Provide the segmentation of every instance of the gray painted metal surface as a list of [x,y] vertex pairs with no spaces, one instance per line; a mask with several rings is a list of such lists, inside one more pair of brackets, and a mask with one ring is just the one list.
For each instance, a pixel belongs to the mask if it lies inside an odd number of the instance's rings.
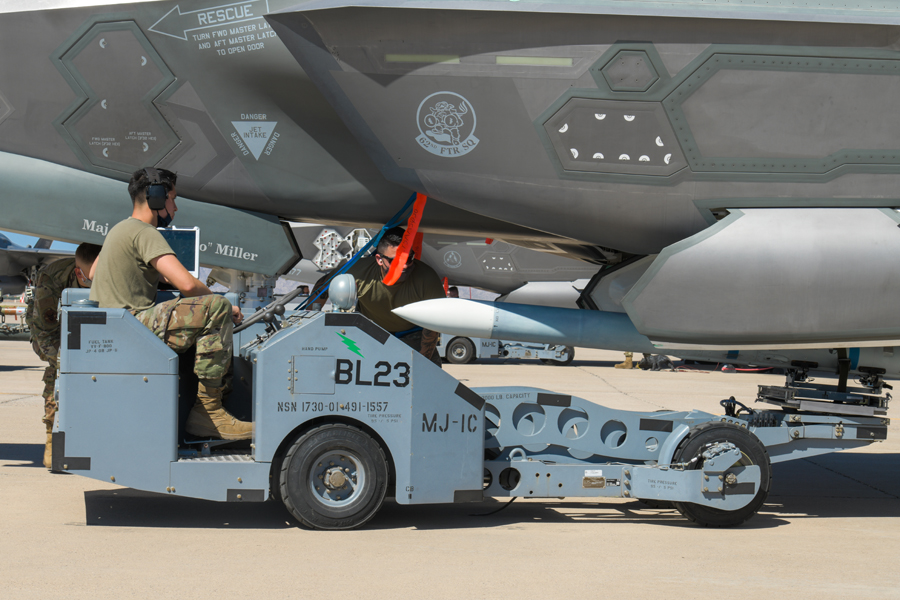
[[[568,282],[590,278],[597,270],[597,265],[574,260],[554,251],[554,247],[544,244],[533,244],[527,248],[508,243],[501,240],[433,234],[424,234],[420,253],[417,257],[435,270],[440,278],[448,280],[448,284],[475,287],[499,294],[511,294],[534,282],[565,283],[561,285],[547,285],[539,288],[540,294],[528,294],[533,298],[541,299],[547,302],[568,302],[573,306],[578,294]],[[354,255],[379,230],[341,226],[329,226],[306,223],[291,223],[291,230],[303,258],[286,273],[287,278],[311,284]]]
[[[241,330],[235,360],[235,387],[251,397],[254,428],[252,446],[227,450],[199,449],[188,440],[178,440],[180,401],[192,405],[193,392],[179,394],[178,356],[129,313],[120,309],[100,309],[84,301],[84,291],[66,290],[62,302],[63,343],[59,382],[60,409],[54,428],[54,468],[149,491],[231,502],[265,501],[282,477],[294,477],[297,469],[280,469],[289,449],[308,432],[329,424],[349,425],[373,438],[390,462],[396,500],[402,504],[478,501],[486,495],[514,497],[639,497],[681,502],[733,512],[749,506],[760,494],[769,465],[761,444],[779,461],[864,445],[885,437],[887,428],[880,416],[828,416],[771,411],[740,417],[719,417],[698,411],[641,413],[609,409],[574,397],[534,388],[512,387],[470,389],[358,313],[298,312],[265,331]],[[735,445],[727,436],[705,447],[703,464],[693,469],[678,452],[689,432],[715,421],[735,430],[750,430],[760,442],[756,450]],[[326,459],[360,463],[351,450],[337,449]],[[319,485],[319,479],[300,473],[299,490]],[[373,470],[355,469],[355,483],[376,476]],[[765,464],[746,462],[747,456],[763,456]]]
[[[76,169],[0,152],[0,178],[3,182],[5,193],[0,199],[4,229],[75,243],[87,242],[101,245],[110,228],[131,214],[131,201],[125,183]],[[275,275],[288,270],[299,257],[295,244],[278,219],[268,214],[201,203],[178,197],[176,203],[178,208],[175,224],[180,227],[201,227],[200,261],[202,265]]]
[[[62,311],[61,327],[64,351],[60,354],[60,375],[57,383],[60,407],[53,431],[54,446],[59,446],[53,456],[54,469],[79,473],[95,478],[158,492],[166,492],[169,485],[169,463],[177,458],[177,410],[178,366],[176,354],[125,310],[87,307]],[[68,295],[64,295],[63,302],[69,303]]]
[[[304,313],[294,317],[296,325],[262,342],[254,342],[242,349],[242,356],[254,364],[254,390],[257,460],[269,461],[274,458],[283,440],[294,436],[298,427],[309,420],[334,415],[364,426],[383,440],[394,461],[398,490],[408,490],[396,496],[400,503],[433,502],[452,502],[455,490],[480,490],[482,439],[480,406],[473,406],[465,394],[457,391],[461,384],[405,345],[358,314],[322,313]],[[426,418],[452,422],[444,431],[430,430],[423,425]],[[444,467],[451,464],[459,466],[450,472]]]
[[[203,0],[128,3],[107,7],[70,7],[58,10],[37,10],[0,14],[0,134],[0,151],[34,159],[33,171],[45,170],[44,161],[126,182],[132,170],[151,164],[178,172],[180,195],[195,200],[299,220],[381,225],[402,206],[410,191],[385,180],[262,18],[265,13],[291,5],[290,0],[257,0],[234,6]],[[500,231],[550,239],[546,234],[533,233],[439,204],[429,209],[425,226],[448,231]],[[0,208],[14,205],[12,196],[0,199]],[[55,186],[58,195],[71,191],[69,186]]]
[[[774,208],[810,209],[899,207],[900,119],[893,105],[900,80],[897,7],[889,2],[748,2],[587,0],[554,2],[442,1],[344,3],[267,0],[223,9],[209,0],[186,3],[157,2],[2,13],[0,23],[0,147],[7,170],[0,172],[1,187],[24,192],[0,197],[0,210],[15,217],[19,199],[42,189],[44,215],[76,193],[79,210],[96,203],[82,177],[58,174],[60,166],[121,183],[134,168],[148,164],[177,170],[182,194],[190,199],[297,220],[369,226],[386,223],[414,189],[430,196],[424,230],[517,241],[593,262],[616,263],[633,255],[656,255],[714,224],[723,211]],[[810,324],[828,323],[813,336],[799,326],[781,338],[766,338],[778,324],[760,325],[758,345],[795,344],[814,336],[823,347],[854,342],[884,343],[882,311],[852,311],[841,291],[824,290],[838,308],[809,310],[796,296],[786,295],[777,309],[793,316],[807,310]],[[732,344],[740,338],[707,323],[685,332],[649,323],[649,309],[641,309],[639,330],[669,344]],[[767,305],[759,300],[757,282],[736,269],[721,273],[720,289],[731,290],[746,324]],[[848,226],[839,229],[858,255],[877,255],[877,240]],[[677,288],[661,284],[657,300],[691,310]],[[798,272],[817,272],[816,255],[791,256]],[[28,216],[15,230],[34,232],[42,221]],[[748,257],[764,254],[757,239],[744,241]],[[827,245],[830,235],[816,231],[816,247]],[[856,331],[869,332],[867,341],[851,339]],[[870,271],[891,269],[882,259]],[[76,240],[57,227],[58,239]]]
[[[368,148],[387,178],[400,182],[412,169],[433,198],[471,210],[633,253],[648,255],[704,227],[711,208],[766,204],[770,206],[894,206],[898,157],[885,135],[896,128],[887,103],[895,83],[893,73],[897,55],[886,45],[892,30],[883,25],[769,22],[764,28],[752,21],[564,14],[564,4],[521,5],[507,10],[480,10],[497,4],[460,3],[441,10],[441,3],[427,3],[432,10],[364,6],[280,13],[269,18],[279,35]],[[462,121],[458,139],[424,122],[438,116]],[[744,112],[733,119],[729,100],[736,93],[747,98]],[[822,136],[814,123],[832,123],[834,136]],[[860,102],[873,105],[855,113]],[[471,40],[491,40],[477,47]],[[479,11],[476,20],[466,8]],[[647,40],[623,44],[622,39]]]
[[28,283],[28,276],[32,268],[59,258],[74,256],[74,252],[53,250],[43,247],[22,247],[12,242],[5,236],[0,233],[0,292],[4,295],[15,295],[23,292]]
[[[520,343],[498,340],[445,335],[440,338],[437,348],[437,352],[443,359],[453,362],[471,362],[480,358],[540,359],[546,361],[564,362],[568,360],[571,349],[558,345],[530,343]],[[472,346],[473,351],[467,360],[451,361],[454,343],[466,339]]]
[[[652,354],[666,353],[686,359],[787,368],[799,368],[793,361],[809,363],[813,368],[838,373],[838,354],[829,348],[740,349],[714,349],[657,343],[639,332],[626,313],[591,310],[581,310],[447,298],[420,302],[395,309],[395,313],[416,324],[449,335],[591,347]],[[853,347],[848,349],[850,372],[859,375],[865,373],[859,369],[884,369],[888,378],[900,377],[900,355],[895,355],[893,346]]]
[[[68,457],[85,458],[88,469],[64,469],[100,479],[110,479],[139,489],[226,501],[230,490],[244,489],[241,500],[268,498],[272,461],[285,450],[282,443],[294,440],[311,422],[326,417],[358,425],[381,439],[393,458],[400,503],[453,502],[457,491],[481,490],[483,441],[480,398],[395,338],[357,314],[300,313],[281,334],[245,345],[235,359],[235,387],[250,386],[255,427],[254,448],[246,454],[250,460],[207,461],[189,451],[176,436],[178,429],[178,356],[125,310],[72,306],[63,309],[66,346],[61,359],[60,398],[65,405],[55,431],[67,433],[61,465],[69,465]],[[425,427],[426,418],[435,423],[438,417],[453,427]],[[136,422],[141,422],[140,434],[133,431]],[[182,400],[192,403],[191,395]]]
[[742,19],[757,20],[895,24],[900,23],[900,14],[895,3],[889,0],[870,2],[847,2],[839,0],[825,0],[812,5],[802,0],[781,0],[776,4],[762,0],[529,0],[523,0],[512,6],[501,0],[366,0],[351,3],[341,0],[316,0],[298,5],[293,10],[309,11],[353,7],[364,7],[487,11],[500,9],[507,12],[524,12],[578,14]]
[[[708,347],[736,348],[757,347],[798,347],[824,343],[825,347],[869,345],[892,346],[900,341],[900,325],[894,300],[900,293],[900,267],[895,259],[900,253],[900,216],[891,209],[749,209],[735,212],[704,232],[664,249],[621,302],[638,330],[653,340],[673,345],[699,344]],[[737,289],[721,284],[733,277],[742,283]]]

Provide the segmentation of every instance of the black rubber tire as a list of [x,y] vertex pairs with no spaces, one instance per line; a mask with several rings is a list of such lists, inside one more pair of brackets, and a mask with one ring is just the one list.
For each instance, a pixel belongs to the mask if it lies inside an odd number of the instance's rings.
[[541,359],[542,362],[547,365],[558,366],[565,366],[570,364],[574,359],[574,348],[570,346],[566,346],[565,348],[567,352],[567,357],[565,360],[545,359]]
[[459,337],[452,340],[446,347],[446,358],[448,362],[455,364],[466,364],[472,362],[475,357],[475,348],[473,342],[467,338]]
[[[289,512],[305,527],[323,530],[346,530],[360,527],[372,519],[381,507],[385,498],[389,473],[388,464],[384,451],[376,441],[360,429],[342,424],[328,424],[313,429],[298,438],[285,455],[280,475],[280,490],[283,501]],[[330,492],[318,493],[314,492],[310,483],[320,481],[316,471],[321,471],[325,461],[338,456],[346,459],[348,473],[357,478],[358,491],[348,483],[351,492],[349,497],[341,498],[342,491],[338,489]],[[337,501],[327,495],[333,494]]]
[[673,459],[673,464],[686,463],[699,456],[688,468],[692,470],[699,469],[703,466],[702,452],[709,445],[718,442],[730,442],[741,450],[743,457],[736,463],[744,466],[755,465],[760,467],[761,475],[760,487],[752,501],[742,508],[732,511],[726,511],[692,503],[674,502],[675,508],[685,517],[701,526],[712,527],[730,527],[738,525],[746,521],[756,514],[765,501],[771,488],[772,470],[769,456],[764,445],[754,434],[743,428],[723,422],[711,421],[694,426],[676,450]]

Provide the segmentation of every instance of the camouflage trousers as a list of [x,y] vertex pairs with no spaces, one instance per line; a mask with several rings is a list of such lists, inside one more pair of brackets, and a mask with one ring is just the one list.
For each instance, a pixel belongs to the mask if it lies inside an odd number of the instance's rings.
[[140,321],[176,352],[181,353],[196,345],[196,355],[194,367],[195,374],[209,386],[218,387],[222,385],[222,381],[229,369],[232,358],[233,340],[232,307],[229,301],[220,295],[213,294],[196,297],[176,299],[161,303],[134,315]]
[[49,364],[45,369],[43,377],[44,387],[42,395],[44,402],[44,416],[42,420],[48,427],[52,427],[57,409],[57,403],[55,397],[55,383],[58,366],[58,356],[46,357]]
[[[443,368],[441,359],[436,347],[434,344],[423,344],[423,331],[420,330],[398,338],[403,342],[430,360],[439,367]],[[427,346],[424,350],[428,351],[428,346],[430,346],[430,353],[426,356],[423,352],[423,345]],[[437,334],[433,334],[433,338],[437,338]]]

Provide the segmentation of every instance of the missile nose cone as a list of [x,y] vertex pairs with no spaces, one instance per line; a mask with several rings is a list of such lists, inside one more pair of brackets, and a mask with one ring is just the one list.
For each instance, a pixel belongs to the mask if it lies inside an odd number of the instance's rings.
[[393,313],[417,325],[430,330],[448,334],[472,337],[490,338],[493,325],[495,309],[490,304],[469,300],[453,298],[441,298],[417,302],[394,309]]

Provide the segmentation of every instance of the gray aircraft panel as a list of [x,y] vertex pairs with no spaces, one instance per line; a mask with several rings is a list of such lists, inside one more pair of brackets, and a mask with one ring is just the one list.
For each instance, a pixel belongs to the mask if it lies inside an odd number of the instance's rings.
[[[562,252],[537,251],[517,246],[501,241],[482,238],[468,238],[431,234],[424,235],[420,259],[433,268],[441,279],[446,277],[449,285],[474,287],[500,294],[508,294],[525,286],[530,282],[551,282],[565,284],[549,290],[544,295],[551,298],[550,302],[558,302],[553,297],[557,291],[568,299],[571,294],[571,282],[592,277],[598,266],[569,258]],[[291,229],[303,258],[284,275],[289,279],[311,284],[351,257],[365,242],[376,234],[377,230],[362,230],[349,227],[308,224],[292,224]]]
[[563,254],[532,250],[495,240],[451,238],[447,236],[427,235],[423,242],[423,260],[434,268],[442,279],[446,277],[450,285],[460,285],[479,288],[501,294],[508,294],[532,282],[569,282],[587,277],[598,268],[594,265],[568,258]]
[[177,123],[176,128],[180,135],[181,143],[157,165],[178,173],[181,186],[193,189],[201,189],[215,176],[234,160],[227,142],[215,126],[207,110],[189,81],[185,81],[182,85],[178,86],[168,98],[160,99],[156,104],[160,111],[170,122]]
[[484,11],[495,10],[587,15],[591,14],[610,15],[676,17],[755,20],[847,23],[900,23],[900,12],[895,2],[886,0],[853,4],[840,0],[825,0],[811,5],[804,0],[782,0],[776,6],[765,0],[528,0],[522,0],[511,6],[504,0],[450,0],[446,1],[424,0],[364,0],[350,4],[343,0],[316,0],[299,6],[306,11],[321,10],[348,7],[384,7],[414,9],[442,9]]
[[[88,242],[102,245],[110,227],[131,215],[131,204],[126,184],[80,171],[15,155],[0,153],[0,179],[5,183],[4,194],[0,199],[4,226],[7,230],[75,243]],[[299,259],[299,253],[278,219],[269,215],[201,203],[179,198],[176,202],[178,209],[174,223],[180,227],[200,227],[200,264],[207,266],[274,275],[285,271]]]
[[[148,43],[178,81],[142,107],[157,110],[179,137],[179,143],[160,164],[185,169],[183,193],[191,198],[272,212],[284,217],[371,224],[382,222],[402,204],[407,191],[385,182],[350,132],[321,94],[256,15],[238,27],[257,27],[250,32],[228,26],[225,42],[212,34],[217,27],[195,27],[199,15],[213,4],[198,2],[175,11],[172,2],[126,4],[101,17],[85,8],[60,11],[52,21],[38,11],[4,16],[4,43],[48,60],[4,62],[0,72],[10,73],[5,84],[0,77],[0,89],[11,106],[30,106],[28,127],[10,115],[0,126],[11,150],[78,167],[59,132],[48,132],[50,122],[66,118],[68,108],[78,97],[77,90],[62,79],[58,63],[80,43],[98,56],[102,50],[96,27],[111,20],[135,33],[134,43]],[[561,234],[578,243],[598,244],[634,252],[655,252],[668,243],[702,229],[708,221],[697,210],[670,207],[669,198],[692,197],[695,201],[727,203],[734,181],[678,183],[653,192],[656,182],[603,185],[596,181],[566,189],[567,201],[582,212],[604,195],[650,198],[649,204],[635,203],[634,210],[598,208],[600,227],[575,226],[577,220],[546,213],[546,206],[557,204],[559,193],[521,194],[513,187],[535,183],[527,180],[496,180],[488,196],[469,194],[471,177],[455,177],[459,189],[450,194],[432,184],[436,201],[450,201],[473,212],[461,213],[433,201],[426,214],[426,230],[474,231],[545,240]],[[600,29],[588,41],[584,27],[560,21],[563,15],[540,15],[543,31],[564,30],[572,37],[564,45],[537,30],[527,49],[492,36],[487,48],[512,61],[501,74],[490,62],[491,53],[466,56],[458,67],[466,69],[469,58],[482,60],[478,69],[514,81],[516,90],[541,90],[544,104],[552,104],[548,89],[563,89],[567,81],[584,85],[583,60],[598,55],[621,35],[633,38],[657,37],[665,55],[691,56],[702,46],[703,27],[693,22],[681,32],[672,30],[663,19],[646,19],[627,28],[618,16],[613,38]],[[554,168],[563,169],[548,178],[548,190],[560,187],[559,177],[577,179],[586,173],[565,171],[543,147],[518,145],[508,168],[535,174]],[[767,28],[768,42],[825,45],[833,37],[827,27],[818,31],[796,26]],[[841,45],[873,46],[889,39],[889,29],[843,31]],[[244,128],[260,127],[266,142],[257,158],[246,143],[243,151],[233,137],[242,138],[234,123]],[[527,107],[528,128],[535,129],[535,114],[540,114],[532,92],[514,91],[515,105]],[[792,182],[767,182],[770,197],[809,195],[809,187],[801,183],[785,194]],[[650,213],[663,214],[663,237],[654,226],[644,234],[634,223]],[[753,42],[752,36],[729,23],[727,33],[715,36],[719,42]],[[572,54],[572,68],[554,64],[516,64],[523,55],[555,60]],[[33,79],[45,87],[36,99],[14,82]],[[890,175],[883,185],[869,182],[869,197],[877,200],[895,181]],[[189,105],[179,99],[177,87],[186,83],[194,89]],[[516,196],[516,211],[494,207],[508,196]],[[410,65],[391,63],[392,81],[409,70]],[[292,4],[271,2],[266,7],[274,12]],[[671,79],[669,67],[662,63],[653,67]],[[525,150],[541,160],[531,163],[520,156]],[[417,62],[415,71],[424,75],[431,66]],[[764,197],[759,187],[741,197]],[[527,231],[507,223],[514,219],[532,229]],[[478,30],[469,32],[462,41],[477,40]],[[838,196],[839,184],[822,194]],[[31,36],[16,35],[26,23]],[[248,43],[262,43],[264,47],[248,50]],[[490,140],[476,134],[483,149]],[[100,171],[91,161],[80,167]],[[270,131],[257,123],[277,123]],[[548,10],[569,10],[557,3]],[[87,73],[81,78],[90,82],[96,74]],[[488,127],[489,119],[480,118],[481,128]],[[253,34],[252,42],[235,41]],[[34,110],[44,101],[44,114]]]
[[[368,124],[389,155],[401,166],[413,165],[418,170],[444,170],[469,174],[492,175],[502,173],[512,178],[554,177],[554,169],[545,159],[545,152],[529,143],[534,132],[516,125],[530,121],[512,79],[490,79],[463,95],[453,92],[442,92],[444,81],[439,77],[418,76],[401,78],[386,88],[363,73],[334,73],[336,83],[354,102],[354,108]],[[393,106],[392,112],[412,116],[444,102],[462,117],[463,123],[458,132],[442,134],[457,141],[447,145],[437,144],[428,139],[414,118],[386,120],[379,118],[387,105]],[[493,120],[480,121],[470,107],[494,102],[504,107]],[[425,98],[421,96],[422,87],[439,90]],[[419,144],[409,144],[410,140],[421,140],[428,150],[424,154]],[[379,98],[376,103],[366,99]],[[447,165],[448,157],[454,160]]]
[[[594,243],[635,254],[657,253],[666,246],[701,231],[709,225],[688,192],[652,186],[641,186],[623,193],[617,186],[603,185],[588,191],[581,182],[552,180],[528,181],[506,181],[501,185],[492,176],[471,176],[463,178],[445,171],[428,171],[421,174],[423,180],[435,194],[459,190],[461,196],[489,217],[514,219],[548,231],[564,231],[575,240],[590,240]],[[717,197],[711,208],[723,206],[721,198]],[[528,209],[523,208],[523,198],[528,198]],[[590,203],[583,202],[585,197],[590,197]]]
[[22,292],[28,283],[28,271],[32,268],[62,258],[67,258],[76,254],[68,250],[52,250],[48,248],[34,247],[24,247],[14,243],[7,237],[0,232],[0,279],[2,283],[1,287],[4,294],[17,294]]
[[13,243],[6,235],[0,234],[0,293],[7,295],[13,295],[20,294],[28,284],[29,272],[31,268],[62,258],[74,256],[74,252],[70,251],[57,250],[41,247],[41,243],[48,241],[42,239],[33,247],[23,247]]
[[72,251],[52,250],[37,245],[33,247],[26,247],[20,246],[11,241],[7,236],[0,234],[0,251],[3,267],[0,267],[0,272],[4,275],[14,275],[19,273],[22,269],[42,263],[43,261],[56,259],[74,255]]
[[[700,234],[667,248],[627,293],[621,303],[639,331],[655,341],[730,347],[773,345],[814,344],[829,340],[836,344],[853,345],[862,340],[885,340],[887,346],[900,337],[900,321],[895,300],[900,294],[900,266],[895,258],[900,252],[900,216],[896,211],[884,209],[751,209],[736,212]],[[741,285],[738,298],[733,287],[720,285],[736,272]],[[859,244],[859,238],[870,238],[870,244]]]
[[[281,0],[253,0],[238,7],[248,15],[237,15],[212,0],[185,3],[167,2],[130,3],[104,8],[78,7],[55,11],[30,11],[3,14],[0,24],[0,82],[0,149],[125,181],[135,168],[152,164],[182,171],[180,195],[196,200],[265,212],[285,218],[341,221],[374,225],[383,223],[403,205],[411,191],[386,181],[323,96],[310,82],[261,15],[292,4]],[[549,241],[552,237],[433,202],[422,226],[440,231],[465,232],[472,228]]]
[[[181,81],[190,82],[210,118],[205,126],[201,125],[197,114],[188,128],[177,121],[186,117],[176,114],[166,117],[172,127],[180,132],[181,146],[200,145],[194,139],[199,128],[215,151],[215,157],[204,165],[207,170],[228,169],[232,158],[224,155],[228,150],[233,154],[242,152],[231,134],[240,136],[233,123],[242,123],[241,115],[268,115],[266,120],[293,127],[287,134],[281,134],[278,125],[261,135],[268,136],[266,148],[276,132],[279,136],[269,155],[241,155],[238,159],[246,170],[233,172],[222,185],[204,186],[215,175],[207,171],[183,191],[190,197],[235,206],[247,206],[294,218],[315,217],[321,220],[380,223],[402,203],[405,194],[379,177],[349,131],[339,121],[321,93],[313,88],[303,73],[286,53],[275,37],[258,38],[261,34],[269,35],[258,18],[250,19],[257,28],[249,32],[236,32],[232,37],[230,26],[222,47],[216,45],[211,32],[221,30],[214,27],[193,27],[203,10],[213,4],[198,2],[174,12],[175,4],[163,2],[129,4],[116,7],[112,17],[104,15],[102,20],[120,19],[121,23],[134,22],[169,70]],[[56,118],[66,114],[66,107],[78,97],[71,85],[67,90],[59,75],[41,69],[58,68],[49,59],[42,64],[31,61],[3,62],[3,71],[12,71],[9,82],[33,79],[48,87],[39,94],[40,100],[55,108],[43,116],[34,110],[37,100],[20,96],[24,87],[0,82],[0,93],[11,97],[11,89],[19,89],[20,95],[9,106],[26,105],[31,107],[31,124],[27,137],[4,127],[16,120],[9,117],[3,124],[3,140],[11,140],[10,149],[28,154],[25,137],[32,140],[34,153],[55,162],[76,165],[70,152],[62,143],[61,136],[39,131]],[[28,12],[4,16],[4,43],[25,50],[30,55],[49,57],[57,50],[60,55],[76,46],[101,21],[93,15],[99,10],[73,9],[56,13],[56,19],[47,19],[46,13]],[[526,234],[523,230],[498,222],[512,217],[497,210],[492,211],[494,220],[488,221],[434,204],[426,214],[426,228],[434,229],[438,221],[444,229],[489,231]],[[566,67],[510,64],[506,66],[520,74],[519,78],[542,82],[541,73],[549,73],[545,79],[564,83],[567,79],[559,75]],[[574,54],[595,53],[603,46],[594,39],[588,44],[546,42],[532,44],[539,53],[558,53],[567,48]],[[671,237],[677,238],[704,225],[705,221],[688,212],[687,220],[668,218],[675,228]],[[581,229],[563,232],[569,237],[589,243],[611,243],[619,240],[598,240],[600,235],[586,237]],[[668,56],[677,47],[697,48],[698,44],[679,43],[678,39],[659,39]],[[539,217],[528,219],[529,226],[545,231],[556,231],[557,224],[546,228],[547,220],[538,212]],[[266,164],[276,162],[279,144],[285,155],[305,157],[300,163],[280,157],[277,168]],[[251,35],[264,47],[248,50],[247,42],[231,41]],[[593,194],[581,193],[574,204],[584,204],[603,189],[593,185]],[[152,104],[166,116],[166,89]],[[468,207],[484,214],[484,203],[480,200],[467,202]],[[829,38],[826,31],[817,38],[807,32],[804,44]],[[288,3],[269,2],[267,9],[274,11],[292,5]],[[497,52],[515,58],[521,53],[518,47]],[[337,216],[331,207],[338,198],[344,207]],[[93,52],[100,52],[99,39],[93,36],[96,46],[88,44]],[[336,171],[330,170],[328,161],[334,166],[336,160],[343,166]],[[569,11],[560,3],[547,10]],[[721,38],[741,42],[741,36],[728,35]],[[532,230],[528,234],[533,238],[548,238]],[[646,246],[647,251],[658,251],[659,243]],[[590,10],[600,10],[605,4],[596,2]],[[210,150],[205,146],[207,154],[194,159],[204,162]],[[229,190],[241,190],[230,197],[223,194]],[[885,38],[884,34],[867,36],[874,40]],[[28,37],[15,34],[27,29],[30,33]],[[55,147],[59,152],[55,157],[47,154]],[[170,155],[169,161],[180,151],[177,147]],[[661,205],[657,202],[650,207],[657,211]],[[616,27],[624,33],[632,33],[626,28]],[[210,128],[214,128],[219,135],[210,135]],[[640,186],[635,188],[635,194],[642,194]],[[533,117],[535,110],[529,107],[529,116]],[[548,22],[545,28],[552,29],[554,23]],[[539,198],[532,203],[540,204],[545,201]],[[293,99],[304,98],[300,105]],[[534,211],[519,209],[520,214]],[[545,168],[552,161],[546,161],[541,167]],[[634,241],[631,250],[639,249]],[[190,163],[192,172],[198,165]],[[420,70],[428,65],[417,64]],[[98,168],[89,163],[88,169]],[[490,70],[490,64],[481,67]],[[399,65],[408,71],[408,65]]]
[[[571,80],[560,78],[535,79],[522,77],[513,79],[520,98],[531,119],[536,119],[546,110],[546,106],[552,102],[572,86]],[[594,84],[592,77],[589,73],[581,73],[577,81],[577,87],[589,87]],[[590,66],[609,48],[605,46],[596,50],[592,59],[585,60]],[[572,53],[580,51],[573,48]]]
[[[893,273],[875,239],[851,228],[865,208],[900,207],[900,116],[890,103],[900,83],[900,8],[894,3],[822,2],[706,1],[521,1],[309,2],[258,0],[224,6],[214,0],[189,0],[2,13],[0,24],[0,188],[21,191],[0,197],[0,210],[21,220],[15,229],[71,240],[59,226],[27,220],[15,210],[22,198],[36,206],[92,206],[110,187],[78,188],[81,177],[58,178],[60,167],[122,186],[132,169],[151,163],[180,171],[180,195],[197,201],[294,220],[380,228],[416,190],[430,196],[422,228],[426,232],[488,237],[614,264],[633,255],[656,255],[703,231],[731,210],[832,207],[860,211],[837,229],[852,240],[853,253],[883,257],[855,279],[861,288],[878,289],[879,276]],[[851,311],[829,311],[820,305],[816,318],[829,323],[823,344],[881,326],[879,307],[867,322]],[[754,314],[759,278],[742,278],[740,271],[723,268],[714,284],[740,299],[732,310]],[[739,252],[762,258],[760,272],[778,266],[751,235]],[[791,257],[799,271],[819,272],[815,254]],[[677,287],[659,287],[659,302],[685,302]],[[641,331],[665,334],[666,326],[643,318]],[[835,290],[820,289],[821,296],[847,299]],[[695,293],[717,295],[708,282]]]
[[[543,5],[530,15],[523,4],[510,11],[482,12],[476,21],[462,8],[490,6],[461,3],[446,11],[359,7],[312,10],[306,4],[302,12],[268,17],[309,74],[341,102],[335,104],[351,128],[364,121],[378,143],[368,147],[377,165],[390,161],[415,169],[431,197],[466,209],[526,226],[636,253],[652,253],[707,226],[706,212],[672,204],[682,199],[715,207],[739,206],[745,196],[730,198],[744,181],[774,206],[788,202],[783,197],[830,197],[846,205],[894,205],[900,155],[844,151],[819,158],[818,162],[775,162],[785,152],[762,148],[759,156],[744,156],[744,165],[699,153],[696,140],[745,138],[753,145],[753,129],[746,120],[745,133],[720,120],[678,116],[686,100],[710,83],[715,99],[727,106],[729,88],[716,89],[716,73],[733,68],[749,50],[768,55],[765,63],[740,67],[758,80],[762,95],[786,75],[818,77],[848,91],[835,96],[853,98],[852,74],[867,78],[869,96],[890,97],[897,78],[868,73],[894,71],[897,55],[885,48],[893,34],[884,26],[773,22],[762,28],[748,22],[693,19],[673,28],[667,19],[582,16],[578,20],[557,12],[559,4]],[[613,45],[591,68],[595,84],[592,88],[572,88],[550,103],[538,119],[515,118],[521,92],[497,86],[514,77],[557,82],[546,75],[547,48],[594,48],[607,41]],[[856,119],[866,127],[854,140],[891,136],[900,126],[882,110],[877,121],[861,110]],[[435,130],[434,138],[409,132],[415,119],[422,128],[431,111],[443,111],[449,118],[464,121],[458,132]],[[689,55],[706,48],[673,77],[654,46],[658,43],[670,54],[681,45]],[[806,86],[806,95],[789,106],[802,106],[812,119],[829,122],[828,106],[818,102],[814,86]],[[588,131],[564,120],[572,102],[580,102],[583,117],[597,116],[596,127]],[[856,172],[876,172],[887,177],[868,179],[845,197],[841,178]],[[520,59],[535,58],[531,73],[511,72],[505,62],[514,54]],[[443,108],[417,105],[441,91],[458,95]],[[631,60],[637,82],[633,85],[619,65],[625,57]],[[618,147],[617,139],[629,141],[628,126],[643,140],[640,145]],[[334,55],[312,50],[321,36]],[[865,149],[884,151],[884,144],[866,140]],[[481,89],[503,90],[484,101]],[[650,39],[650,43],[620,43],[621,39]],[[572,219],[573,214],[590,214],[590,219]],[[819,140],[808,137],[805,150]],[[780,121],[791,122],[790,111]]]

